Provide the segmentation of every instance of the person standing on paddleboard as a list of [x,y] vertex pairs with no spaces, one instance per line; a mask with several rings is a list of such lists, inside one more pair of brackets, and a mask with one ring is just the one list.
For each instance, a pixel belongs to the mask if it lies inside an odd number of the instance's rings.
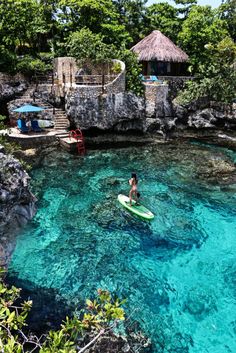
[[131,179],[129,179],[129,183],[131,187],[131,189],[129,193],[130,206],[132,206],[132,197],[134,196],[137,202],[137,187],[138,181],[136,173],[131,173]]

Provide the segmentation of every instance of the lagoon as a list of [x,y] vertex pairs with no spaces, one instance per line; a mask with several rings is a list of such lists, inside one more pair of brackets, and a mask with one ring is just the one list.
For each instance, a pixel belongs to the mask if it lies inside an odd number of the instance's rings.
[[[236,153],[228,149],[186,142],[177,142],[143,147],[90,151],[86,157],[73,156],[61,151],[52,151],[32,173],[32,188],[38,199],[38,211],[35,217],[18,235],[16,247],[9,266],[9,279],[36,297],[40,290],[56,293],[55,299],[51,301],[49,311],[60,305],[60,300],[75,309],[81,306],[85,299],[93,297],[98,288],[108,289],[122,298],[127,298],[126,311],[133,321],[138,321],[142,330],[153,342],[153,353],[236,353],[236,219],[235,215],[236,197],[236,186],[220,173],[212,172],[211,166],[236,162]],[[136,218],[118,204],[116,196],[120,193],[128,194],[129,188],[128,181],[131,172],[137,172],[139,179],[139,189],[143,203],[156,214],[153,222],[146,222]]]

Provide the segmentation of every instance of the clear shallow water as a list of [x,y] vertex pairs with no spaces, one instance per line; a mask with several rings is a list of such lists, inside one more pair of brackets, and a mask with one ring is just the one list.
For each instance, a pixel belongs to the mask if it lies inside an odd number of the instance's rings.
[[[163,145],[152,147],[90,152],[88,156],[82,158],[57,151],[46,158],[41,166],[33,171],[33,190],[38,196],[38,211],[34,219],[20,234],[10,265],[9,274],[15,282],[32,291],[42,288],[55,291],[75,308],[86,298],[93,296],[97,288],[105,288],[127,299],[127,312],[132,314],[132,319],[137,320],[146,334],[153,340],[155,353],[236,353],[236,248],[235,185],[220,185],[214,178],[209,181],[204,180],[210,160],[235,160],[235,153],[222,149],[196,145],[181,144],[177,145]],[[117,193],[129,193],[128,179],[131,171],[137,171],[140,180],[139,187],[142,197],[142,202],[156,214],[155,221],[147,223],[133,217],[116,202]]]

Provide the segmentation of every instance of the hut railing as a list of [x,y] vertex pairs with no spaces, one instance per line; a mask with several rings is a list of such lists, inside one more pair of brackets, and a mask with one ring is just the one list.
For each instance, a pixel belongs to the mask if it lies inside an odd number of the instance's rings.
[[169,75],[171,76],[166,75],[166,76],[159,75],[157,76],[160,80],[171,81],[169,80],[173,81],[180,80],[185,81],[192,80],[195,78],[192,76],[173,76]]
[[112,82],[117,76],[118,75],[77,75],[75,79],[76,84],[79,85],[95,85],[102,86]]

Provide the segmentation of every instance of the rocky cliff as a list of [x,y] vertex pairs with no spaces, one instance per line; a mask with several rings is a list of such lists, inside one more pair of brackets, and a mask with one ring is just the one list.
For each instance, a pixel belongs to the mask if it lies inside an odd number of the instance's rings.
[[114,130],[119,131],[134,130],[143,131],[145,120],[145,102],[144,98],[140,98],[129,92],[114,94],[106,94],[95,97],[83,97],[77,92],[72,95],[68,95],[66,107],[68,116],[69,116],[72,126],[79,127],[85,130],[92,128],[96,128],[102,130]]
[[36,210],[35,207],[35,198],[29,190],[29,181],[30,179],[27,173],[18,161],[10,155],[6,154],[3,147],[0,147],[0,266],[5,264],[14,247],[14,239],[9,239],[9,237],[14,238],[16,232],[20,227],[28,222],[34,215]]
[[168,85],[153,86],[147,87],[145,97],[138,97],[132,93],[128,92],[116,94],[105,94],[98,96],[82,96],[79,91],[67,96],[66,102],[66,110],[73,127],[80,127],[85,130],[92,128],[96,128],[102,130],[110,130],[122,132],[135,130],[140,132],[159,133],[163,135],[177,131],[192,130],[196,132],[204,130],[215,130],[219,129],[224,130],[235,129],[236,125],[236,104],[229,105],[216,103],[207,101],[195,101],[187,106],[178,105],[173,99],[173,95]]
[[[205,100],[195,101],[187,106],[182,106],[177,104],[174,99],[179,88],[172,83],[159,85],[149,84],[145,84],[145,97],[138,97],[130,92],[113,93],[108,90],[102,94],[100,86],[79,86],[65,97],[66,111],[70,120],[72,129],[78,127],[84,130],[89,130],[94,128],[105,131],[123,132],[130,131],[137,131],[145,133],[160,133],[165,136],[174,132],[178,134],[188,130],[198,133],[199,131],[226,130],[235,130],[236,124],[236,104],[228,105],[217,103],[213,103]],[[12,99],[24,92],[30,84],[20,75],[12,77],[0,73],[0,102]],[[45,88],[45,85],[39,85],[37,95],[52,103],[53,102],[51,93]],[[57,105],[60,101],[58,96]]]
[[19,75],[11,76],[6,74],[0,73],[0,103],[7,100],[14,99],[17,95],[21,94],[25,91],[28,86],[27,82],[23,76],[18,74]]

